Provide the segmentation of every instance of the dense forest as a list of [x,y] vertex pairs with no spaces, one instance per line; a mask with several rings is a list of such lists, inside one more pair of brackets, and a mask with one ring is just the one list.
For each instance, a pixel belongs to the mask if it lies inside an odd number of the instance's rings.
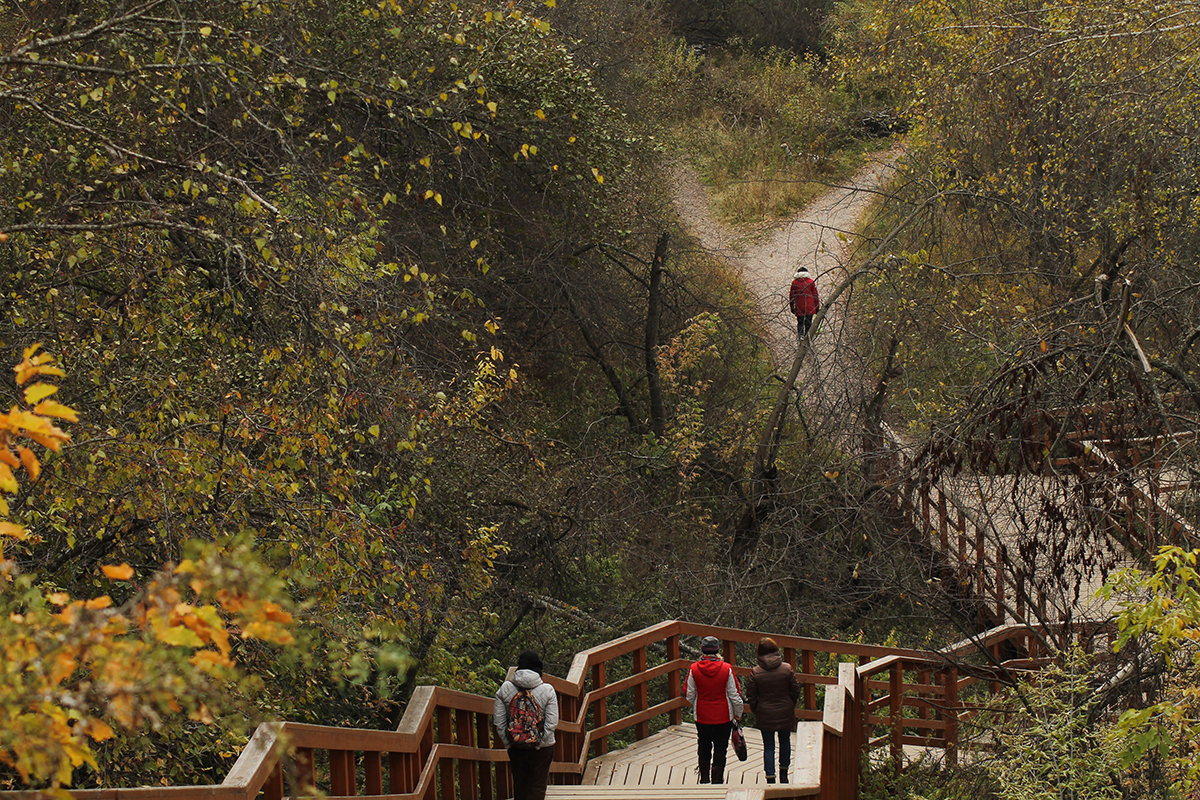
[[[507,3],[333,0],[31,0],[0,8],[0,356],[16,366],[0,428],[0,670],[0,788],[219,782],[260,719],[393,728],[416,684],[433,682],[490,695],[519,650],[538,649],[556,674],[576,651],[664,618],[925,648],[977,630],[977,614],[906,531],[869,445],[887,420],[935,474],[1033,472],[1054,460],[1064,407],[1102,407],[1129,442],[1169,434],[1172,475],[1191,486],[1200,377],[1198,11],[1138,0],[932,2],[643,0],[511,0]],[[1120,573],[1084,519],[1106,502],[1102,483],[1074,472],[1055,477],[1079,498],[1057,527],[1027,519],[1028,559],[1050,559],[1059,578],[1074,562],[1100,562],[1126,603],[1121,642],[1138,656],[1134,672],[1067,659],[1060,682],[1026,687],[1022,716],[996,721],[999,759],[863,787],[882,796],[1054,797],[1181,797],[1200,780],[1196,682],[1200,597],[1194,551],[1164,551],[1145,577]],[[829,415],[805,399],[834,388],[778,375],[754,299],[726,260],[696,243],[670,200],[675,170],[699,173],[722,222],[753,237],[885,151],[897,164],[864,230],[856,232],[840,300],[851,333],[837,343],[850,404]],[[1177,494],[1176,512],[1196,519],[1192,489]],[[1135,710],[1120,719],[1099,712],[1099,698]]]

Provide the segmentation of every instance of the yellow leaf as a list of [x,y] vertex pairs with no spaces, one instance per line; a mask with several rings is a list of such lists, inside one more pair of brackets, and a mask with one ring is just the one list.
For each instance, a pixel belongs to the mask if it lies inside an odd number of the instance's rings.
[[279,625],[268,622],[260,622],[254,621],[246,625],[243,633],[246,638],[256,638],[279,644],[291,644],[295,639],[290,632]]
[[58,391],[58,387],[47,383],[38,382],[29,386],[25,390],[25,399],[26,403],[31,405],[35,404]]
[[0,491],[11,493],[16,493],[19,489],[19,485],[15,478],[12,470],[6,463],[0,462]]
[[0,536],[7,536],[19,540],[25,540],[28,535],[24,527],[15,523],[4,521],[0,521]]
[[591,172],[595,178],[598,183],[603,184],[604,182],[604,176],[600,174],[599,170],[596,168],[592,168]]
[[206,25],[202,26],[198,29],[200,34],[204,37],[208,37],[212,32],[211,26]]
[[156,635],[160,641],[170,645],[200,648],[205,644],[193,630],[181,625],[172,625],[156,631]]
[[41,415],[60,418],[72,422],[78,422],[78,418],[77,413],[73,409],[54,400],[43,400],[34,407],[34,412]]
[[118,565],[102,565],[101,569],[105,576],[110,579],[124,581],[131,579],[133,577],[134,571],[132,567],[126,563]]
[[15,469],[21,467],[21,462],[16,454],[7,448],[0,448],[0,462],[7,464],[10,467]]
[[70,602],[70,597],[67,593],[61,592],[55,592],[47,595],[47,600],[52,604],[59,606],[64,606]]
[[545,112],[541,109],[537,109],[534,114],[537,118],[541,120],[545,120],[546,118]]

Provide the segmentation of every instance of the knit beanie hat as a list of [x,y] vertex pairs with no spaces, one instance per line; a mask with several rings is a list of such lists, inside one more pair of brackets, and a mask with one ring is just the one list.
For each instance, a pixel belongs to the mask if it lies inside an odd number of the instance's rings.
[[525,651],[518,656],[517,665],[517,670],[530,670],[535,672],[540,676],[543,672],[544,666],[541,657],[535,651]]
[[716,637],[710,636],[706,636],[701,639],[700,649],[703,654],[715,654],[719,652],[720,646],[720,641]]

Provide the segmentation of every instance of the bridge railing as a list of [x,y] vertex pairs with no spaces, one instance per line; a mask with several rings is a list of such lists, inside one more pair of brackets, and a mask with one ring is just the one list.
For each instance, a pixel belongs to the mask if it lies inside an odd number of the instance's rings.
[[[359,796],[384,796],[392,800],[501,800],[511,794],[505,753],[491,725],[492,698],[424,685],[416,690],[396,731],[348,729],[287,722],[260,725],[222,785],[72,791],[78,800],[265,800],[323,795],[334,800]],[[803,773],[819,778],[822,798],[847,798],[856,781],[863,747],[924,742],[952,751],[958,746],[956,723],[964,713],[956,697],[963,687],[984,679],[993,691],[1002,687],[1005,660],[1036,658],[1042,635],[1026,626],[1008,626],[940,652],[772,634],[788,661],[794,665],[802,687],[800,734],[814,746],[797,748],[797,786]],[[761,633],[670,620],[576,654],[566,677],[544,676],[558,693],[561,717],[551,778],[554,783],[580,783],[590,755],[603,753],[619,738],[621,743],[648,738],[658,727],[683,721],[683,682],[692,659],[683,655],[692,640],[711,635],[723,640],[724,654],[740,677],[749,673]],[[0,792],[1,800],[33,800],[35,792]],[[805,752],[817,754],[817,766],[804,763]],[[973,658],[985,662],[979,667],[964,666]]]

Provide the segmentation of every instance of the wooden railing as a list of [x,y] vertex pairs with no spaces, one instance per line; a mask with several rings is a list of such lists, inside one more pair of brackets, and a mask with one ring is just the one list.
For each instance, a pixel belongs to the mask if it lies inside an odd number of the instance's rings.
[[[890,462],[894,471],[893,496],[898,508],[929,549],[940,556],[959,592],[978,601],[983,622],[994,625],[1013,620],[1025,623],[1040,623],[1057,619],[1061,610],[1050,609],[1045,587],[1011,559],[1007,543],[990,516],[969,507],[939,480],[930,480],[897,443],[894,432],[884,430],[894,454]],[[1147,461],[1141,478],[1120,479],[1126,473],[1098,442],[1069,436],[1063,440],[1073,454],[1053,461],[1057,468],[1071,462],[1084,469],[1113,475],[1112,488],[1104,494],[1109,503],[1104,515],[1114,538],[1123,542],[1133,558],[1148,558],[1164,543],[1192,547],[1200,545],[1200,532],[1167,504],[1172,493],[1191,484],[1163,485],[1157,480],[1153,461]]]
[[797,784],[817,783],[821,800],[852,800],[856,798],[863,754],[885,745],[897,771],[905,764],[904,746],[936,749],[948,764],[954,764],[965,744],[960,738],[960,728],[985,708],[998,708],[1004,701],[996,698],[1016,679],[1051,662],[1051,641],[1068,641],[1092,653],[1110,652],[1115,629],[1111,624],[1080,623],[1051,630],[1019,624],[1003,625],[929,655],[892,654],[862,665],[840,663],[837,683],[826,692],[823,716],[819,722],[801,722],[797,729]]
[[[510,795],[506,759],[490,723],[493,699],[426,685],[416,689],[397,731],[346,729],[286,722],[260,725],[222,785],[73,791],[77,800],[245,800],[324,795],[328,798],[382,796],[394,800],[502,800]],[[854,798],[863,748],[923,744],[956,752],[963,710],[958,699],[963,688],[982,681],[986,691],[996,691],[1012,677],[1006,667],[1035,665],[1044,632],[1012,624],[938,652],[773,634],[803,686],[793,796],[818,793],[827,800]],[[748,674],[760,633],[670,620],[577,654],[565,678],[544,677],[558,692],[561,716],[552,773],[553,783],[579,783],[589,755],[602,753],[617,743],[643,739],[662,726],[681,723],[686,702],[681,690],[690,660],[682,655],[686,639],[712,635],[722,640],[725,656],[740,677]],[[35,792],[0,792],[1,800],[33,800]]]

